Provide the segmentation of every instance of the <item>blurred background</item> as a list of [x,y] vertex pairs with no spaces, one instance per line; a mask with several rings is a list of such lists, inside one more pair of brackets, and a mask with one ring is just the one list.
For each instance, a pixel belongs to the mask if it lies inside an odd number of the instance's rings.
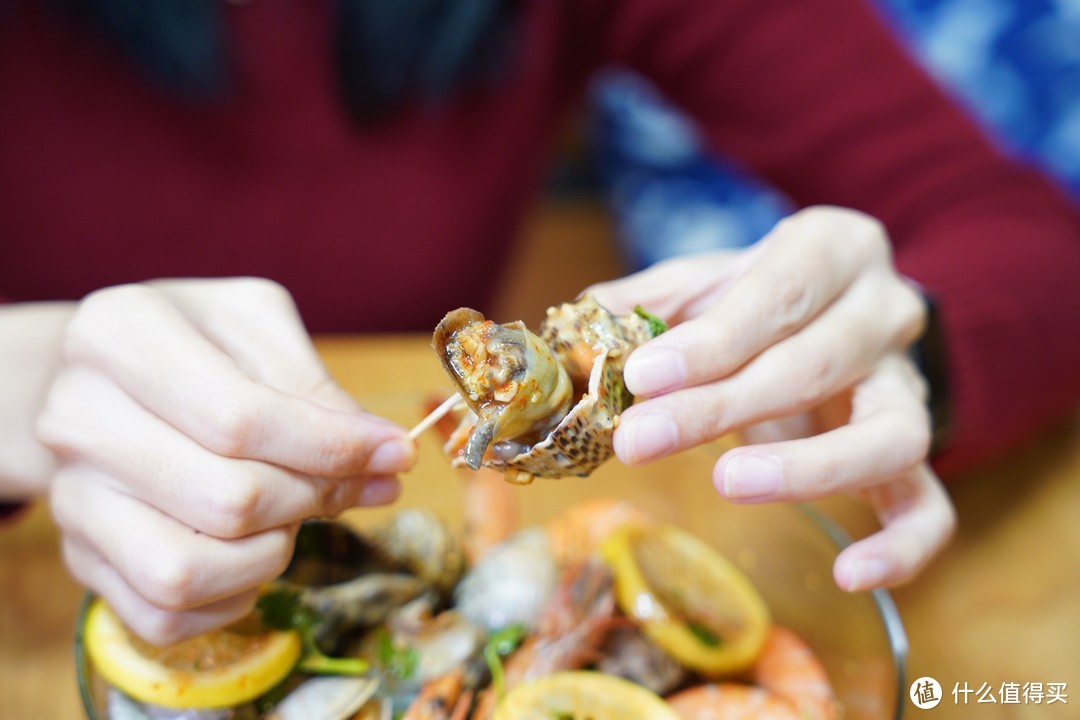
[[[636,269],[673,255],[752,243],[792,209],[786,197],[740,168],[708,153],[694,125],[647,80],[629,71],[613,68],[595,83],[587,115],[569,136],[564,157],[554,177],[552,191],[557,197],[600,195],[613,211],[620,254],[629,269]],[[918,60],[981,121],[988,133],[1008,152],[1024,158],[1056,176],[1075,196],[1080,195],[1080,0],[875,0]]]
[[[650,81],[625,69],[611,68],[594,82],[587,107],[566,131],[545,199],[528,224],[497,300],[498,316],[539,322],[538,297],[553,303],[571,296],[590,283],[640,269],[667,257],[713,249],[741,247],[756,241],[793,208],[787,198],[751,173],[708,151],[693,121],[667,100]],[[873,0],[921,65],[980,120],[985,131],[1005,151],[1047,171],[1076,198],[1080,198],[1080,0]],[[555,273],[536,271],[551,265],[551,258],[573,257]],[[597,236],[609,236],[614,243],[595,243]]]

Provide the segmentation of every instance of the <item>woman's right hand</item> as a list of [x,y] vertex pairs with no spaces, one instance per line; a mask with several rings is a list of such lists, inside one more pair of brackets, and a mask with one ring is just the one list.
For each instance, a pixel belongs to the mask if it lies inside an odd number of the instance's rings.
[[618,314],[642,303],[671,323],[672,329],[635,350],[625,365],[626,384],[639,400],[622,414],[613,440],[617,455],[626,463],[647,462],[739,431],[746,442],[722,455],[714,470],[713,483],[726,499],[744,503],[805,501],[848,493],[867,501],[881,521],[881,529],[843,549],[833,566],[837,585],[852,592],[897,585],[914,577],[947,542],[956,525],[955,511],[945,489],[927,462],[932,427],[925,403],[927,385],[907,353],[925,323],[925,305],[917,290],[896,269],[886,228],[874,218],[850,209],[820,206],[803,209],[782,222],[752,248],[671,259],[635,275],[590,288],[602,304]]
[[252,609],[258,586],[280,574],[290,560],[297,524],[307,517],[335,514],[352,506],[393,502],[400,490],[395,474],[410,467],[415,450],[401,427],[363,412],[330,378],[310,342],[288,292],[270,281],[246,279],[172,281],[114,287],[93,293],[80,303],[65,332],[60,365],[37,423],[38,439],[57,454],[57,471],[49,489],[53,514],[63,534],[64,559],[77,579],[107,599],[133,631],[153,642],[169,643],[237,619]]

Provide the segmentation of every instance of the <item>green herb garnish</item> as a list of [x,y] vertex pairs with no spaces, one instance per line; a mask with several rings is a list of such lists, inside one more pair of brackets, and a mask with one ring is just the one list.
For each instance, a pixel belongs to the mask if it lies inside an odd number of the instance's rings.
[[419,654],[415,648],[407,646],[400,646],[395,644],[391,635],[388,631],[383,630],[378,636],[376,650],[380,665],[391,675],[396,679],[403,680],[409,679],[416,673],[419,662]]
[[316,646],[313,632],[321,619],[317,611],[301,603],[299,591],[286,588],[279,588],[270,591],[260,597],[256,606],[261,615],[263,623],[271,628],[279,630],[293,630],[300,634],[303,648],[302,657],[295,668],[301,672],[314,674],[328,674],[358,676],[364,675],[369,669],[369,664],[362,658],[336,658],[327,656]]
[[721,637],[705,625],[701,623],[689,620],[686,624],[687,628],[695,637],[699,641],[704,645],[711,648],[719,647],[722,643]]
[[646,311],[641,305],[637,305],[634,309],[635,314],[647,321],[651,337],[656,337],[668,330],[668,327],[664,320],[658,316]]
[[514,624],[502,628],[492,634],[483,649],[483,655],[492,677],[492,684],[495,690],[497,698],[500,702],[505,693],[505,681],[502,662],[502,658],[506,657],[518,647],[524,639],[528,631],[523,624]]

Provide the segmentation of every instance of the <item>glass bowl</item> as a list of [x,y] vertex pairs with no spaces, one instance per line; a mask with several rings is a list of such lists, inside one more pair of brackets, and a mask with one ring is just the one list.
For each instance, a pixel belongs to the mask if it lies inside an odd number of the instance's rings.
[[[731,444],[717,443],[643,466],[627,467],[613,459],[587,478],[535,481],[532,485],[511,490],[520,526],[541,524],[561,510],[577,502],[596,497],[625,498],[661,520],[678,525],[713,545],[737,564],[751,578],[770,607],[774,619],[798,632],[815,650],[827,670],[847,720],[900,720],[906,702],[905,671],[907,643],[902,621],[888,591],[851,594],[838,589],[832,578],[832,565],[838,551],[850,541],[839,526],[814,507],[798,504],[734,505],[721,499],[711,485],[711,472],[716,459]],[[429,506],[460,527],[463,513],[462,473],[449,467],[434,431],[421,438],[420,459],[415,470],[402,477],[404,491],[397,506]],[[104,684],[91,667],[81,642],[82,615],[90,601],[87,597],[80,615],[74,646],[78,680],[88,720],[107,720],[104,710]],[[410,428],[423,416],[426,397],[419,394],[366,398],[363,405]],[[394,508],[349,510],[343,518],[362,527],[379,523]]]

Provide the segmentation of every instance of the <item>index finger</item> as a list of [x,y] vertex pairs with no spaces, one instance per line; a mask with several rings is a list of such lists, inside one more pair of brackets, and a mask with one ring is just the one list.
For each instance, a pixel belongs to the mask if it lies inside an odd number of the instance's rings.
[[308,334],[293,299],[283,286],[264,278],[243,277],[154,281],[151,286],[173,300],[200,331],[234,361],[238,368],[255,380],[290,395],[301,397],[338,410],[353,411],[358,409],[357,403],[331,379]]
[[201,334],[170,301],[155,291],[141,286],[127,286],[89,297],[72,323],[64,351],[67,358],[84,362],[104,372],[140,404],[214,453],[228,457],[261,460],[306,473],[327,477],[350,477],[373,471],[387,474],[405,470],[412,460],[415,449],[402,428],[386,420],[358,412],[338,411],[261,384],[242,371],[229,356]]
[[[628,387],[637,395],[653,396],[725,377],[766,348],[797,332],[845,292],[875,252],[885,253],[884,236],[876,222],[850,212],[820,208],[783,220],[761,243],[761,250],[756,262],[728,285],[707,310],[655,338],[628,357],[625,370]],[[836,241],[839,234],[844,234],[845,242]]]

